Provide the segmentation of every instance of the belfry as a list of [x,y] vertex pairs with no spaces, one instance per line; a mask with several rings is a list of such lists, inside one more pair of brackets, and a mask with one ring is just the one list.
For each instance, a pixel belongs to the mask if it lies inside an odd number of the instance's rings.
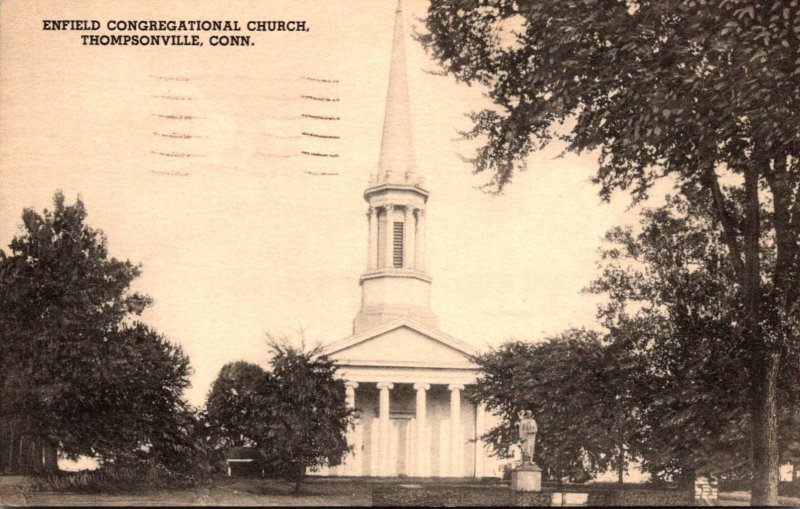
[[356,409],[356,426],[347,437],[354,450],[340,466],[311,473],[348,476],[491,477],[500,475],[497,461],[478,437],[488,429],[490,414],[464,397],[463,390],[477,379],[477,366],[470,360],[476,349],[439,331],[437,318],[430,306],[431,277],[425,266],[426,208],[429,197],[415,166],[413,151],[409,95],[405,60],[402,10],[399,2],[395,14],[393,43],[379,163],[363,195],[368,204],[367,217],[368,243],[366,269],[361,277],[362,305],[353,323],[353,335],[325,347],[324,352],[336,363],[339,376],[345,380],[347,404]]

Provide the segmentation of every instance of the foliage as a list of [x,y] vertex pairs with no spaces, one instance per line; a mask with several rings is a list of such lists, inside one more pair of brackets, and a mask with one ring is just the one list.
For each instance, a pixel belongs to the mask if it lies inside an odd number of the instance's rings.
[[[601,148],[601,168],[598,176],[605,194],[618,187],[645,192],[656,176],[673,172],[701,178],[702,162],[742,157],[742,137],[757,134],[767,142],[788,143],[785,149],[798,154],[797,117],[800,111],[798,56],[800,24],[796,0],[762,3],[745,0],[682,1],[678,0],[576,0],[533,2],[506,0],[434,0],[429,9],[423,43],[444,68],[463,82],[484,84],[497,108],[477,113],[471,137],[485,135],[488,141],[477,154],[476,171],[494,171],[493,183],[501,189],[524,164],[523,156],[559,135],[573,151]],[[557,131],[560,121],[575,120],[568,132]]]
[[475,358],[481,370],[472,396],[485,404],[487,409],[501,416],[501,422],[486,433],[485,438],[500,454],[518,440],[518,417],[521,411],[532,411],[539,425],[535,454],[537,463],[560,478],[565,476],[582,477],[605,471],[610,467],[625,470],[628,462],[635,454],[638,442],[637,411],[630,403],[636,388],[629,383],[632,378],[629,372],[635,366],[619,354],[625,352],[603,345],[600,334],[584,330],[570,330],[541,343],[509,342]]
[[336,466],[349,451],[345,433],[352,423],[351,410],[346,406],[344,382],[335,376],[335,364],[317,349],[305,350],[274,339],[270,344],[272,357],[270,362],[274,379],[272,409],[273,418],[268,429],[262,431],[273,447],[262,451],[268,463],[275,469],[289,474],[289,479],[303,478],[307,468],[314,468],[325,465]]
[[7,439],[19,442],[22,437],[57,448],[70,459],[82,455],[96,456],[106,463],[118,463],[146,456],[168,462],[174,461],[176,449],[181,447],[180,437],[190,413],[180,394],[188,386],[189,362],[182,350],[145,325],[134,320],[150,302],[150,298],[129,289],[140,270],[138,266],[109,257],[103,233],[84,224],[87,212],[79,198],[74,205],[66,205],[62,193],[55,193],[54,210],[41,215],[29,208],[23,212],[24,231],[10,242],[10,254],[0,251],[0,378],[1,386],[0,413],[5,423],[16,423]]
[[93,493],[126,492],[151,489],[166,488],[183,488],[195,486],[199,479],[180,472],[173,471],[159,463],[147,464],[142,464],[122,466],[106,466],[96,470],[53,474],[37,478],[33,487],[33,491],[55,492],[84,492]]
[[[492,172],[491,185],[501,190],[521,168],[528,153],[558,138],[572,151],[599,149],[600,159],[596,180],[605,199],[615,190],[631,190],[635,200],[644,198],[657,179],[670,174],[686,196],[704,201],[714,213],[716,232],[724,241],[741,307],[734,323],[745,342],[754,484],[753,503],[777,503],[778,430],[776,390],[779,373],[797,375],[795,367],[784,359],[800,350],[800,164],[800,64],[800,11],[797,0],[758,2],[754,0],[554,0],[527,2],[510,0],[432,0],[426,22],[428,32],[419,37],[445,69],[461,81],[484,85],[496,107],[473,114],[474,126],[466,138],[486,137],[474,160],[476,172]],[[775,239],[774,258],[766,257],[759,242],[768,237]],[[732,183],[727,191],[720,182]]]
[[224,471],[224,457],[221,451],[215,446],[215,442],[210,432],[212,428],[205,411],[187,405],[174,413],[174,422],[169,424],[168,428],[162,429],[162,439],[160,443],[156,442],[154,446],[144,459],[156,462],[174,472],[178,472],[185,477],[198,480],[205,480],[220,472]]
[[433,507],[498,506],[548,507],[551,503],[552,493],[544,492],[514,492],[504,485],[469,486],[447,485],[432,485],[428,484],[415,486],[384,484],[374,484],[372,495],[373,506],[384,507],[417,506]]
[[679,506],[683,507],[693,505],[692,495],[688,490],[664,489],[659,490],[635,488],[599,490],[589,491],[587,505],[591,507],[619,507],[626,506],[645,507],[668,506]]
[[[644,468],[656,477],[689,475],[696,470],[734,478],[747,477],[750,461],[745,431],[749,425],[747,373],[748,368],[745,338],[735,324],[741,304],[733,283],[735,277],[723,244],[715,233],[712,212],[677,195],[669,198],[663,207],[643,210],[639,231],[618,227],[608,232],[601,259],[601,275],[590,287],[590,291],[609,295],[610,301],[599,310],[599,316],[617,346],[629,351],[640,368],[632,372],[637,388],[635,402],[647,430],[641,451]],[[794,444],[798,439],[798,427],[792,423],[800,395],[794,379],[787,375],[779,378],[780,449],[785,461],[795,458],[800,450]],[[767,240],[764,251],[775,251]]]
[[464,486],[431,484],[412,486],[400,486],[375,483],[372,498],[374,506],[426,506],[431,507],[446,506],[513,506],[544,507],[551,506],[555,494],[567,493],[574,494],[587,493],[587,505],[592,507],[613,506],[682,506],[691,505],[691,494],[688,490],[662,486],[640,485],[633,487],[626,487],[590,484],[563,486],[544,484],[541,492],[515,492],[506,485],[493,484]]
[[259,413],[261,405],[268,404],[263,399],[263,392],[272,388],[267,385],[267,374],[259,365],[240,361],[224,365],[213,385],[207,399],[206,409],[210,426],[217,445],[225,448],[254,445],[252,438],[252,425],[261,417]]
[[265,371],[256,365],[240,362],[229,364],[223,367],[210,392],[207,405],[209,418],[219,445],[225,447],[246,445],[255,446],[266,470],[296,483],[298,489],[307,469],[338,465],[349,450],[346,439],[346,432],[351,423],[351,410],[346,407],[344,382],[335,377],[335,365],[317,349],[306,350],[302,347],[295,347],[284,341],[270,339],[270,371]]

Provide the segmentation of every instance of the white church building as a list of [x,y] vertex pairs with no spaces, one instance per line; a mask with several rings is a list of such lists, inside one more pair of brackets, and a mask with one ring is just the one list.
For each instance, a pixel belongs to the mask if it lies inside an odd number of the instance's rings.
[[491,416],[464,396],[464,389],[476,381],[477,367],[469,358],[477,352],[473,347],[438,330],[437,319],[430,306],[431,277],[425,267],[426,205],[430,196],[415,172],[404,48],[402,11],[397,6],[388,90],[378,171],[372,176],[363,196],[368,204],[368,253],[366,270],[361,277],[362,303],[353,325],[353,336],[327,345],[324,351],[338,366],[338,373],[346,383],[348,404],[357,410],[356,426],[347,437],[354,450],[342,465],[311,474],[350,476],[473,477],[495,477],[501,475],[499,460],[490,455],[490,449],[477,438],[489,428]]

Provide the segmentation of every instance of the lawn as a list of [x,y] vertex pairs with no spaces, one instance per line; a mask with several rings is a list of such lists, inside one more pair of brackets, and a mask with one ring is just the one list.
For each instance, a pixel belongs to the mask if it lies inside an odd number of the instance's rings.
[[177,490],[152,490],[110,494],[33,492],[14,486],[0,486],[0,506],[200,506],[207,505],[230,506],[370,506],[372,487],[369,483],[346,481],[325,481],[315,480],[304,484],[301,494],[292,495],[292,485],[270,480],[253,479],[221,478],[208,487]]
[[[310,479],[303,486],[301,494],[293,496],[291,484],[271,480],[247,478],[219,478],[209,486],[189,489],[136,491],[131,493],[68,493],[34,492],[27,488],[24,479],[0,476],[0,507],[9,506],[202,506],[206,505],[233,506],[372,506],[372,491],[376,484],[394,485],[398,487],[412,486],[392,480]],[[437,482],[430,485],[461,491],[465,489],[479,489],[488,492],[505,486],[497,483],[466,484],[462,482]],[[720,505],[748,505],[750,493],[744,492],[720,493]],[[781,505],[800,506],[800,499],[781,497]]]

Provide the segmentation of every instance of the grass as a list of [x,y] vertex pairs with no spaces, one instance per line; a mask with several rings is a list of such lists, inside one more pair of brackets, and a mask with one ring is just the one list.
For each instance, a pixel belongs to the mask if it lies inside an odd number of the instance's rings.
[[[452,491],[459,492],[483,493],[495,492],[498,497],[507,497],[508,483],[488,482],[450,482],[442,480],[409,479],[401,481],[389,479],[377,479],[309,478],[303,485],[300,495],[292,495],[293,484],[269,479],[220,477],[205,486],[166,489],[157,487],[126,492],[117,490],[112,492],[68,492],[36,491],[29,481],[22,477],[14,478],[0,476],[0,506],[202,506],[206,505],[235,506],[368,506],[373,504],[373,489],[380,493],[382,487],[422,488],[434,492]],[[720,503],[724,505],[748,505],[749,492],[720,493]],[[800,499],[781,499],[781,504],[800,505]],[[603,491],[606,486],[596,487],[584,491]],[[627,486],[635,490],[634,485]]]
[[176,489],[140,489],[130,492],[45,492],[0,485],[0,506],[202,506],[207,505],[230,506],[367,506],[372,504],[372,485],[360,481],[331,482],[314,480],[304,484],[299,495],[292,495],[293,484],[274,480],[245,478],[232,478],[222,477],[207,486]]

